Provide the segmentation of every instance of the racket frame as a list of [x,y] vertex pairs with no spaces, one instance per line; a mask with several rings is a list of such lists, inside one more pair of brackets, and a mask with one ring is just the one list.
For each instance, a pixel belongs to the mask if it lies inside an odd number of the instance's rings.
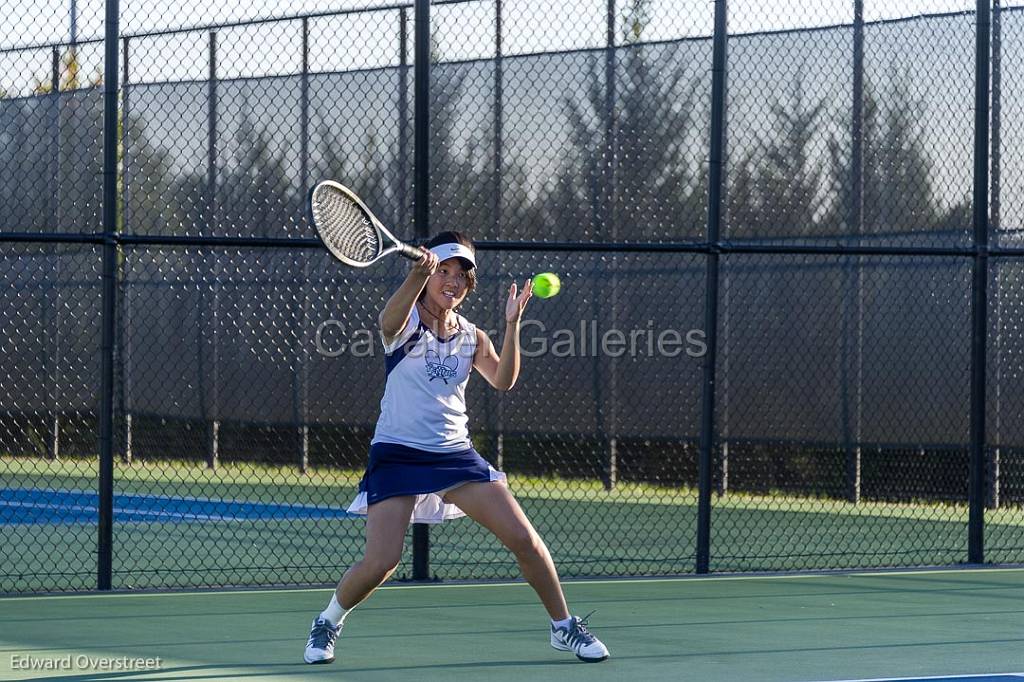
[[[353,190],[331,179],[318,182],[309,190],[306,204],[309,219],[317,233],[320,240],[331,255],[341,262],[352,267],[362,268],[367,267],[389,255],[395,253],[415,261],[422,257],[423,252],[416,247],[397,239],[381,222],[358,196]],[[381,237],[381,245],[391,243],[381,249],[379,253],[372,259],[368,261],[356,261],[335,250],[324,238],[313,210],[313,200],[318,190],[323,187],[327,187],[344,195],[357,206]]]

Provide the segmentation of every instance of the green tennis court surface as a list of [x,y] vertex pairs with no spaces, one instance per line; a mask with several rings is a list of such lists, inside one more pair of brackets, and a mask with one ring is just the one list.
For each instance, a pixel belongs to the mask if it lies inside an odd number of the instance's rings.
[[[1024,570],[969,570],[871,574],[574,582],[565,587],[571,604],[579,614],[596,609],[590,625],[611,649],[612,658],[603,664],[585,664],[548,646],[545,614],[525,584],[465,584],[386,587],[351,615],[339,642],[338,659],[332,666],[305,666],[300,660],[310,621],[329,596],[329,590],[256,591],[20,597],[0,599],[0,679],[147,680],[331,679],[348,680],[588,680],[752,680],[796,682],[979,675],[982,682],[1019,679],[1007,671],[1024,671]],[[136,659],[160,659],[152,669],[124,670],[125,665],[145,666]],[[70,670],[42,669],[66,663]]]

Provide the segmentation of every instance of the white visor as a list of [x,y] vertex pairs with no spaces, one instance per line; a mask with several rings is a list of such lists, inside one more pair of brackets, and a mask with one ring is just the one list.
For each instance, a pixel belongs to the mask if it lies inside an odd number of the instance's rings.
[[472,269],[476,267],[475,257],[471,249],[460,243],[446,243],[434,247],[429,250],[437,256],[440,261],[455,257],[461,258],[469,262]]

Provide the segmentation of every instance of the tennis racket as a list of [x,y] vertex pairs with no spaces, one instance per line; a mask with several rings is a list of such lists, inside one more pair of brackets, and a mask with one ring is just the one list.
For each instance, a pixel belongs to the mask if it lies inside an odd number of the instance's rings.
[[311,220],[322,242],[333,256],[346,265],[359,268],[366,267],[394,252],[413,260],[418,260],[424,254],[420,250],[395,238],[352,191],[339,183],[331,181],[321,181],[310,192],[308,205]]

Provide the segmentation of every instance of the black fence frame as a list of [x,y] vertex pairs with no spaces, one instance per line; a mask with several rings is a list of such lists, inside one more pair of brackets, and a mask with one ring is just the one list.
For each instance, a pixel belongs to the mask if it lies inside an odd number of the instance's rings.
[[[703,360],[702,404],[698,467],[697,573],[709,573],[714,453],[719,443],[716,434],[716,373],[718,350],[720,259],[735,254],[870,256],[910,256],[969,259],[972,265],[972,310],[967,563],[985,562],[984,519],[986,500],[986,395],[990,259],[1024,256],[1024,248],[989,245],[990,220],[998,225],[999,153],[999,0],[976,0],[976,23],[973,218],[974,244],[966,247],[911,247],[868,245],[856,242],[845,245],[800,245],[736,243],[720,238],[724,197],[728,67],[727,0],[715,0],[712,76],[711,133],[708,143],[709,185],[705,242],[642,243],[614,241],[589,243],[489,241],[476,243],[479,249],[498,251],[559,251],[629,253],[687,253],[704,255],[707,281],[704,318],[707,352]],[[115,367],[117,311],[116,266],[120,248],[127,246],[258,247],[302,249],[320,248],[319,240],[298,238],[184,237],[123,234],[118,231],[118,109],[120,61],[123,56],[126,80],[129,38],[119,34],[119,0],[105,0],[105,30],[102,233],[85,234],[49,233],[0,233],[0,243],[92,244],[102,246],[102,301],[99,415],[99,492],[97,589],[111,590],[114,471]],[[414,67],[414,223],[417,239],[430,234],[430,0],[402,4],[226,24],[230,26],[301,19],[304,25],[312,17],[365,11],[400,10],[403,30],[411,10],[415,22]],[[854,135],[851,215],[854,227],[861,223],[863,150],[856,132],[863,123],[863,0],[854,0],[854,74],[851,110]],[[428,526],[416,524],[413,534],[413,580],[430,579]],[[606,77],[613,93],[616,0],[607,0],[608,36]],[[501,0],[497,4],[497,111],[501,114]],[[148,36],[210,28],[212,37],[217,27],[192,27],[137,35]],[[400,46],[404,67],[407,49],[404,29]],[[305,29],[303,33],[303,71],[307,72]],[[308,183],[308,170],[303,153],[302,182]],[[496,146],[496,171],[500,171],[500,145]],[[608,129],[606,144],[613,145],[614,130]],[[450,0],[433,4],[457,4],[468,0]]]

